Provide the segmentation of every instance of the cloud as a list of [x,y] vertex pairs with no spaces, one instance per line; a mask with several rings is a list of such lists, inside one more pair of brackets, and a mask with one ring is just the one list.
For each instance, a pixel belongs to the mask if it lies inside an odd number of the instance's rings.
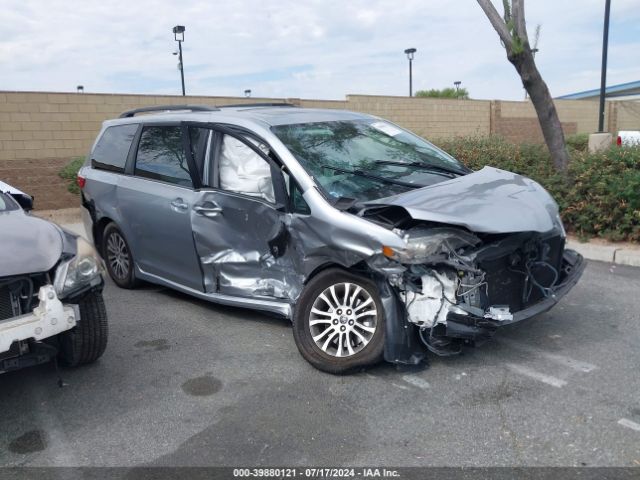
[[[73,91],[78,84],[84,84],[87,92],[179,93],[180,83],[171,28],[178,23],[186,26],[184,57],[187,93],[205,95],[242,95],[245,88],[251,88],[254,96],[263,96],[342,99],[348,93],[406,95],[408,87],[408,65],[403,49],[417,47],[414,65],[414,85],[416,89],[443,88],[460,79],[474,98],[523,99],[523,90],[513,67],[508,63],[498,38],[476,3],[451,0],[420,1],[354,0],[347,2],[335,0],[273,0],[269,2],[254,0],[185,0],[178,2],[167,0],[48,0],[4,0],[0,18],[4,30],[0,45],[0,63],[3,73],[0,89]],[[554,96],[598,87],[603,7],[601,0],[585,0],[579,3],[540,0],[526,2],[530,34],[537,23],[542,25],[537,63]],[[640,80],[640,65],[633,61],[640,36],[640,15],[636,0],[617,0],[612,7],[608,84]]]

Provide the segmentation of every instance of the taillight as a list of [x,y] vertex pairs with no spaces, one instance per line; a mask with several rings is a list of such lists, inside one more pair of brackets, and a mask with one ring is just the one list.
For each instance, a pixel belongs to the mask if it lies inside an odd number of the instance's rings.
[[79,175],[78,175],[76,179],[76,182],[80,189],[83,189],[86,183],[86,179],[83,177]]
[[618,137],[617,135],[617,140],[616,142],[617,146],[622,146],[622,139],[620,135]]

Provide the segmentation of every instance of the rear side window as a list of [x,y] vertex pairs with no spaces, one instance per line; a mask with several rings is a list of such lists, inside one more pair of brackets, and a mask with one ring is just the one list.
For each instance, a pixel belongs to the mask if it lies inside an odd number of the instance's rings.
[[155,126],[144,128],[139,143],[135,167],[135,175],[158,180],[179,185],[191,187],[192,183],[183,146],[182,131],[179,126]]
[[128,124],[126,125],[113,126],[106,129],[96,145],[92,154],[91,161],[92,167],[94,168],[118,172],[123,172],[125,167],[127,157],[133,139],[139,126],[135,124]]

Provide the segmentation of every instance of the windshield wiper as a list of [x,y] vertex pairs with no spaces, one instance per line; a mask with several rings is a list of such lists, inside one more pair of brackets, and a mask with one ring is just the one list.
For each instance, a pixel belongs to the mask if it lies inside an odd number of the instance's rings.
[[320,167],[343,173],[346,173],[361,177],[373,179],[385,183],[392,184],[406,187],[411,188],[421,188],[425,186],[425,185],[410,183],[392,179],[370,174],[365,172],[361,170],[352,170],[335,167],[329,165],[324,164]]
[[409,166],[435,172],[436,173],[443,173],[459,175],[463,175],[470,172],[466,171],[437,165],[426,164],[421,162],[408,162],[388,160],[375,160],[374,163],[377,164],[391,165],[404,166]]

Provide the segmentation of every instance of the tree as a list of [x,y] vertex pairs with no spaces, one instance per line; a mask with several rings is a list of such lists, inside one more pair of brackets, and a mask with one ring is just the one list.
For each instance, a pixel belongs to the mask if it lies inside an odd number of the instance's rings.
[[490,0],[477,0],[492,25],[498,34],[505,49],[509,62],[513,64],[535,108],[544,138],[551,155],[555,168],[562,172],[566,171],[569,161],[569,157],[561,124],[549,90],[537,68],[532,50],[529,43],[526,27],[524,8],[524,0],[503,0],[504,14],[502,18]]
[[469,94],[466,88],[461,88],[457,89],[451,88],[446,88],[442,89],[419,90],[415,94],[416,97],[431,98],[450,98],[457,99],[455,98],[465,99],[469,99]]

